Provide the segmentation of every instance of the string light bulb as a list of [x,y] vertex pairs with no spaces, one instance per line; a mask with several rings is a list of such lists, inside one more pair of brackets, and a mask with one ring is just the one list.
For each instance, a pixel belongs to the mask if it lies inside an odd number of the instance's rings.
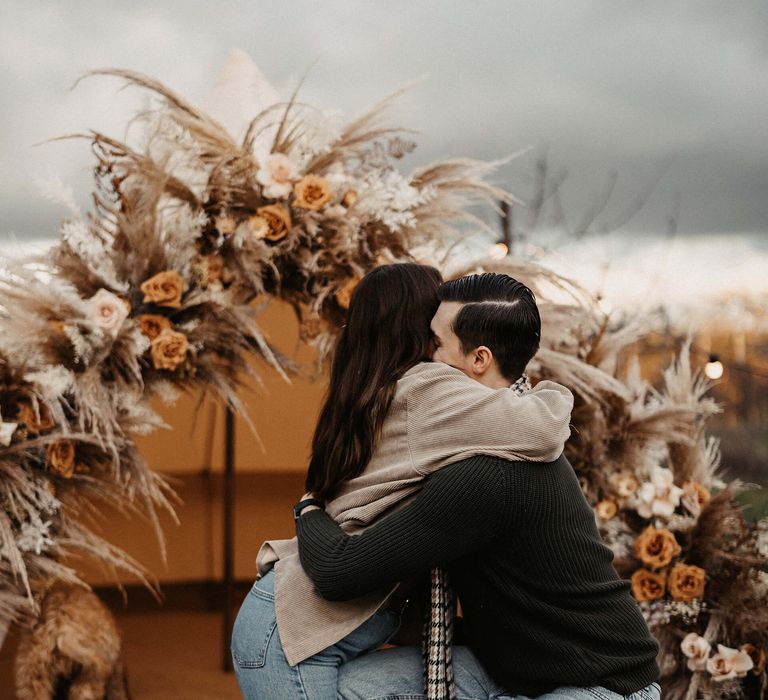
[[705,374],[709,379],[714,380],[720,379],[723,375],[724,367],[722,363],[719,359],[718,355],[714,354],[710,354],[704,369]]
[[488,253],[490,258],[499,260],[504,258],[509,254],[509,249],[507,245],[503,242],[499,242],[490,247]]

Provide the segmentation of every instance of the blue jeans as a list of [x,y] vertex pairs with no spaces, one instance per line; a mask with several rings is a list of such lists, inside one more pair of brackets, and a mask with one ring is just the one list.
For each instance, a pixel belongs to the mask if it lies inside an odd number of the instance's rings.
[[231,648],[236,676],[241,692],[246,700],[336,700],[339,670],[343,665],[365,652],[375,649],[389,639],[399,629],[400,615],[388,609],[382,609],[339,642],[295,666],[289,666],[280,641],[276,620],[274,588],[274,573],[271,571],[255,583],[241,606],[233,628]]
[[[363,656],[341,667],[339,674],[338,696],[340,700],[424,700],[423,664],[420,650],[414,647],[400,647],[379,651]],[[458,700],[530,700],[524,696],[508,694],[491,680],[468,647],[456,646],[453,651],[455,688]],[[619,700],[623,698],[634,700],[660,700],[660,690],[658,684],[653,684],[626,697],[601,687],[589,688],[559,688],[550,693],[540,696],[536,700]]]

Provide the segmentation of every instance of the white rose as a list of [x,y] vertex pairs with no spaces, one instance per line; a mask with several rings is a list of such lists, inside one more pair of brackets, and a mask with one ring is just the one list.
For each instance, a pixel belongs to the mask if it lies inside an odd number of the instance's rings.
[[711,648],[710,644],[706,639],[695,633],[688,633],[681,643],[681,649],[684,655],[688,658],[687,665],[689,670],[694,671],[701,671],[705,670],[707,666],[707,662]]
[[113,337],[117,335],[123,323],[129,314],[129,310],[125,302],[119,297],[105,289],[100,289],[95,295],[88,300],[89,317],[100,327],[112,335]]
[[285,155],[281,153],[273,153],[267,157],[265,165],[257,171],[256,180],[262,185],[265,196],[272,198],[285,198],[292,192],[292,183],[297,177],[296,165]]
[[718,645],[718,653],[709,659],[706,666],[707,670],[712,676],[714,681],[720,682],[737,677],[744,677],[753,667],[753,662],[749,655],[742,651],[726,647],[722,645]]

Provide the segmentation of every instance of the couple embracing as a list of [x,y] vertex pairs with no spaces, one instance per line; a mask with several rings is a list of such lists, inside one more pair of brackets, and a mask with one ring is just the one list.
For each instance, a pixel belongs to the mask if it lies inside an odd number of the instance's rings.
[[[629,584],[618,577],[572,468],[563,455],[574,398],[564,386],[545,380],[531,388],[523,371],[539,347],[541,323],[534,295],[526,286],[506,275],[486,273],[444,283],[435,268],[406,262],[375,268],[357,286],[335,351],[328,393],[314,435],[305,496],[294,508],[298,538],[264,543],[257,559],[259,577],[243,603],[233,630],[232,651],[238,682],[245,699],[374,700],[551,698],[656,700],[660,697],[656,656],[658,647],[629,592]],[[418,645],[383,648],[421,597],[418,582],[426,576],[431,591],[424,658]],[[451,590],[458,595],[465,638],[450,645],[454,607]]]

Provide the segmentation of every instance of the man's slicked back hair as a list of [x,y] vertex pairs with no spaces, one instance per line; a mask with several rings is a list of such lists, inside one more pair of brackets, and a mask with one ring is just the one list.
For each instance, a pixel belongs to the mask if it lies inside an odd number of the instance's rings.
[[521,376],[527,364],[539,348],[541,329],[540,315],[533,292],[524,284],[505,274],[493,273],[470,275],[444,283],[438,288],[439,301],[463,303],[453,322],[453,329],[460,342],[462,350],[466,355],[483,344],[491,350],[501,373],[511,383]]

